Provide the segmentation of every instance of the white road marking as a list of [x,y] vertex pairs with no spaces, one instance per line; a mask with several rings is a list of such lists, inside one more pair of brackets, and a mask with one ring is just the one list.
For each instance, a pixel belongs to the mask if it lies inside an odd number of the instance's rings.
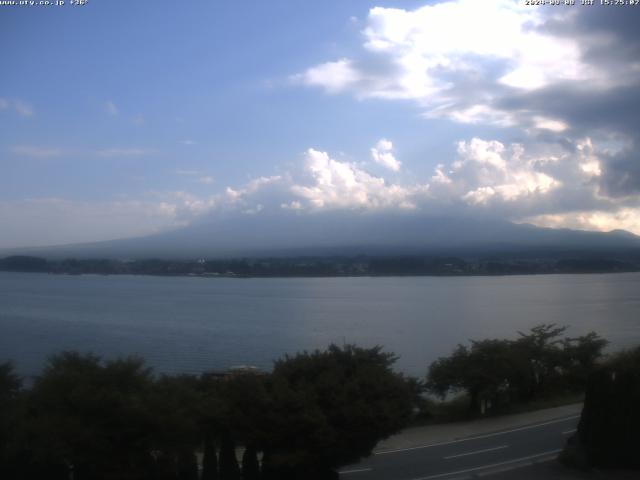
[[487,452],[499,450],[503,449],[508,448],[508,445],[503,445],[501,446],[484,449],[460,454],[452,455],[444,457],[444,459],[451,459],[456,458],[473,455]]
[[370,471],[372,471],[372,468],[364,468],[362,469],[345,470],[337,472],[340,474],[345,474],[360,473]]
[[416,478],[412,480],[428,480],[467,473],[496,467],[504,465],[528,461],[526,460],[530,460],[541,457],[559,453],[562,449],[558,449],[529,456],[492,464],[485,465],[462,470],[455,471],[439,474]]
[[449,441],[435,443],[399,449],[393,449],[374,452],[374,455],[382,455],[428,448],[438,446],[449,445],[467,441],[492,437],[506,434],[514,432],[526,430],[557,423],[561,423],[570,420],[575,419],[580,417],[580,414],[571,416],[542,423],[515,428],[510,430],[475,436]]
[[564,435],[568,435],[573,433],[577,431],[577,429],[572,429],[564,431],[561,433]]

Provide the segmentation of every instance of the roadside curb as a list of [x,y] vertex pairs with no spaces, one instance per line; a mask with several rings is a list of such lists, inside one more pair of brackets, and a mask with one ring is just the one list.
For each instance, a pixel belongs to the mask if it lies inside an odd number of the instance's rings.
[[418,449],[441,444],[452,443],[462,440],[471,439],[488,435],[499,434],[506,431],[520,429],[555,421],[572,416],[579,416],[582,409],[582,403],[577,403],[564,406],[522,413],[480,419],[467,422],[460,422],[409,428],[379,443],[373,450],[372,455],[382,455],[396,451]]

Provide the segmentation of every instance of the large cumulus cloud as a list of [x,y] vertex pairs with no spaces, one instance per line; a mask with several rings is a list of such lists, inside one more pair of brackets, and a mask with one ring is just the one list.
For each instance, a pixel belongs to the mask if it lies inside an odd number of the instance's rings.
[[[450,0],[411,9],[377,7],[370,10],[361,33],[361,49],[358,53],[317,64],[291,77],[297,83],[324,90],[329,94],[349,94],[361,99],[411,100],[422,108],[425,116],[474,125],[492,125],[520,131],[520,153],[516,154],[499,137],[491,140],[498,143],[484,144],[468,139],[457,149],[462,158],[479,152],[480,145],[488,145],[485,160],[459,160],[445,173],[446,161],[436,169],[430,190],[431,198],[451,199],[450,192],[481,209],[490,204],[511,218],[525,217],[539,223],[602,229],[620,227],[638,231],[635,215],[640,204],[640,148],[640,28],[640,8],[585,7],[533,8],[519,1],[498,0],[492,1]],[[475,189],[471,189],[471,165],[478,176]]]
[[[344,215],[365,215],[369,212],[396,214],[404,212],[416,216],[458,215],[532,222],[545,226],[606,230],[623,228],[640,234],[640,214],[635,196],[611,197],[602,188],[603,160],[590,138],[586,137],[565,144],[539,143],[532,149],[520,143],[505,144],[497,140],[474,137],[457,142],[455,158],[437,164],[429,178],[408,180],[393,169],[384,169],[382,174],[375,172],[380,166],[375,157],[362,152],[362,161],[347,161],[322,150],[310,148],[301,154],[295,166],[276,175],[258,177],[238,186],[227,186],[217,193],[198,195],[183,191],[149,192],[141,198],[122,198],[97,205],[58,199],[36,199],[20,202],[0,202],[0,222],[14,227],[5,234],[3,247],[17,246],[21,234],[26,230],[42,245],[72,241],[88,241],[109,238],[112,231],[119,231],[121,237],[139,235],[201,222],[214,218],[264,215],[274,219],[280,214],[312,215],[319,212],[340,212]],[[386,151],[394,146],[390,140],[383,140],[370,148]],[[393,156],[399,170],[403,163]],[[22,212],[19,222],[15,217],[17,211]]]
[[311,148],[302,155],[299,168],[277,176],[258,178],[239,188],[230,188],[210,201],[213,214],[231,211],[241,214],[272,213],[285,210],[309,214],[317,211],[346,210],[354,213],[372,211],[407,211],[427,215],[478,215],[508,219],[514,221],[529,221],[550,226],[570,226],[603,230],[625,228],[638,232],[638,221],[633,217],[638,211],[634,198],[612,198],[603,193],[600,181],[603,174],[603,162],[589,137],[576,140],[570,146],[553,143],[539,144],[531,150],[519,143],[505,144],[497,140],[474,138],[458,141],[455,159],[437,164],[431,177],[423,180],[401,181],[373,173],[375,161],[350,162],[334,158],[327,152]]
[[[434,158],[425,151],[424,161],[436,166],[427,178],[412,178],[409,162],[398,153],[392,139],[383,138],[351,162],[316,145],[299,155],[297,166],[276,175],[265,174],[242,185],[230,185],[208,195],[185,192],[167,192],[136,199],[118,200],[100,205],[95,216],[88,205],[54,199],[27,200],[30,217],[55,219],[55,225],[72,225],[74,218],[88,218],[76,228],[81,229],[98,218],[105,231],[109,225],[126,236],[205,220],[211,215],[261,215],[267,212],[297,212],[301,215],[334,209],[354,213],[385,210],[432,214],[485,215],[548,226],[606,230],[621,228],[640,233],[640,7],[530,7],[518,0],[447,0],[412,9],[372,7],[360,32],[360,48],[303,69],[289,77],[294,84],[336,95],[393,102],[400,100],[418,105],[425,117],[466,124],[498,126],[492,138],[470,135],[457,141],[454,158]],[[56,149],[19,146],[17,154],[50,159],[66,153]],[[16,202],[0,202],[0,223],[12,225]],[[13,100],[0,100],[0,109],[18,108]],[[46,222],[41,235],[35,232],[29,236],[47,239]],[[146,153],[141,151],[127,151],[130,155]]]

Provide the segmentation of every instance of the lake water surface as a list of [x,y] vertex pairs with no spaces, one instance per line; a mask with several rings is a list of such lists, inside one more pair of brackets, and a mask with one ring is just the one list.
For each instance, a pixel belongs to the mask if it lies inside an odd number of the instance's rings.
[[510,337],[539,323],[569,324],[571,337],[594,330],[612,342],[613,349],[640,344],[640,274],[507,276],[503,277],[395,277],[250,279],[135,276],[73,276],[0,272],[0,360],[12,359],[21,375],[37,374],[49,355],[63,349],[91,351],[107,357],[131,354],[141,355],[159,372],[197,372],[248,363],[268,370],[274,359],[300,350],[326,347],[330,343],[355,343],[361,346],[381,345],[400,356],[396,368],[409,374],[423,375],[431,361],[450,352],[457,343],[472,339]]

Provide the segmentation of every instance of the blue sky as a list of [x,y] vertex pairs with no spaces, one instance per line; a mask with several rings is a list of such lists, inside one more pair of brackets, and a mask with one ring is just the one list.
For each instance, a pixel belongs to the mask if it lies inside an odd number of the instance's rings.
[[355,215],[378,209],[494,216],[541,225],[603,230],[622,227],[640,234],[639,173],[635,156],[638,84],[640,63],[633,26],[640,9],[592,11],[587,7],[525,8],[523,2],[451,0],[443,2],[295,1],[210,2],[88,1],[86,6],[0,6],[0,38],[3,44],[0,98],[0,247],[39,245],[120,238],[176,228],[221,213],[247,215],[278,209],[310,214],[317,210],[346,209]]

